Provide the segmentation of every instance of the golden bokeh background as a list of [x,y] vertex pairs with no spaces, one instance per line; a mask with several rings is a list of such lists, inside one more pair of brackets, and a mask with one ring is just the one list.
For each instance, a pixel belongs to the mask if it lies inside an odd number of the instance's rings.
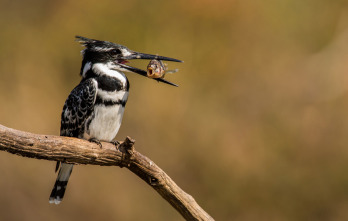
[[[159,165],[216,220],[320,220],[348,220],[348,6],[346,1],[310,0],[298,1],[286,0],[240,1],[236,0],[120,1],[110,0],[90,1],[0,0],[0,125],[35,133],[59,135],[61,109],[68,94],[80,81],[81,47],[73,38],[77,35],[120,43],[136,51],[167,56],[185,60],[183,64],[168,63],[170,68],[179,68],[180,72],[166,78],[180,85],[177,89],[131,73],[127,73],[131,86],[122,127],[116,139],[121,140],[128,135],[136,140],[136,148]],[[151,188],[126,169],[114,167],[78,166],[74,168],[64,201],[58,206],[48,204],[48,198],[56,178],[54,162],[24,158],[0,151],[0,220],[87,220],[182,220],[181,216]],[[147,62],[132,61],[132,65],[145,69]]]

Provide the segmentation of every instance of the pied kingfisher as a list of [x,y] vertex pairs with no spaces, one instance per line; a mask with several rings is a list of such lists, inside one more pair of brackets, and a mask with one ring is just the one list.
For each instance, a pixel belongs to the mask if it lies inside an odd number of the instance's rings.
[[[124,111],[128,96],[129,86],[129,82],[123,71],[130,71],[141,75],[146,76],[147,72],[143,70],[126,65],[127,61],[133,59],[152,59],[179,62],[183,62],[176,59],[155,55],[140,53],[131,50],[124,46],[110,42],[90,39],[76,35],[76,39],[86,48],[82,51],[83,59],[80,74],[82,78],[80,83],[72,90],[64,105],[61,117],[61,124],[60,135],[62,136],[82,138],[100,144],[100,141],[111,142],[115,137],[120,127]],[[57,162],[56,171],[60,169],[48,202],[52,203],[59,204],[63,198],[69,178],[74,165]],[[161,78],[155,78],[154,80],[176,86],[178,86]]]

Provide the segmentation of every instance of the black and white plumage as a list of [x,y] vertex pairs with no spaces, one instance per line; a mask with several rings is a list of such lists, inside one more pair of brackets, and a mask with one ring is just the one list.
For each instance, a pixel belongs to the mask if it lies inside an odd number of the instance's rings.
[[[114,138],[120,128],[125,106],[128,98],[129,84],[128,80],[123,71],[130,71],[141,75],[146,76],[146,71],[125,65],[130,59],[153,59],[180,62],[182,61],[166,57],[135,52],[124,46],[106,41],[102,41],[76,36],[77,40],[86,47],[82,52],[83,58],[80,74],[82,78],[80,83],[71,92],[64,105],[61,117],[61,125],[60,136],[75,137],[99,142],[102,141],[111,142]],[[59,204],[63,199],[67,184],[74,165],[57,162],[56,170],[60,169],[49,199],[50,203]],[[154,79],[161,82],[176,86],[176,85],[163,79]]]

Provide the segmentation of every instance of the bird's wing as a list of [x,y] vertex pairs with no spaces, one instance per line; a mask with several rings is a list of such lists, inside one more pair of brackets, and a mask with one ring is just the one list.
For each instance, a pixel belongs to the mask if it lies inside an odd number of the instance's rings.
[[97,83],[94,79],[89,79],[82,82],[72,90],[65,103],[63,109],[61,119],[61,124],[60,135],[63,136],[74,137],[78,137],[82,136],[85,124],[87,119],[91,116],[96,99]]

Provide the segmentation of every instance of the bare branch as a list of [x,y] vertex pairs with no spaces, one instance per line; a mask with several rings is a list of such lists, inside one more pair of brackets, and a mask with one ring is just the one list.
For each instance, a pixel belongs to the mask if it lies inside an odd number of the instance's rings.
[[187,220],[213,220],[213,218],[201,208],[191,196],[183,191],[168,175],[151,160],[134,149],[134,140],[128,137],[119,146],[117,151],[115,146],[109,143],[102,143],[103,147],[102,149],[96,144],[80,139],[75,138],[46,135],[39,135],[12,129],[0,125],[0,149],[20,156],[55,161],[62,161],[74,164],[88,164],[104,166],[113,166],[126,167],[152,187],[166,200]]

